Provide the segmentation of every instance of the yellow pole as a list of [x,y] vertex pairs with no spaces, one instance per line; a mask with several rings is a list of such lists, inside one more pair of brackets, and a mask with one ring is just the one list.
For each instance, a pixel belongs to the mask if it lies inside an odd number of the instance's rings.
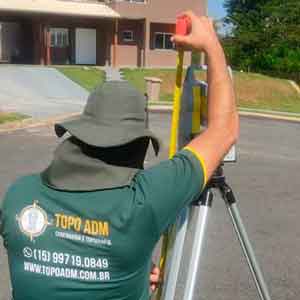
[[174,91],[174,100],[173,107],[172,122],[169,152],[169,158],[172,158],[175,154],[177,150],[177,143],[178,131],[180,112],[180,105],[182,89],[182,85],[183,63],[184,51],[179,51],[177,59],[177,60],[176,83]]
[[[171,133],[169,151],[169,158],[172,158],[176,154],[177,150],[178,128],[179,124],[181,100],[182,88],[183,66],[184,51],[180,50],[177,57],[176,81],[174,92],[174,98],[173,109],[171,129]],[[159,265],[161,273],[161,278],[164,278],[166,259],[168,249],[169,241],[169,237],[171,230],[170,228],[164,235],[162,245],[161,256]],[[163,283],[162,281],[158,289],[156,299],[160,300],[162,295],[162,287]]]

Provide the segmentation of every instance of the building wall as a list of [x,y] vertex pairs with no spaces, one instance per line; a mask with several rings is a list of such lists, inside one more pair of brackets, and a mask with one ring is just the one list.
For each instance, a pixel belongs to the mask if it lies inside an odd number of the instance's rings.
[[[93,19],[76,17],[61,17],[57,16],[55,17],[49,17],[43,22],[47,28],[64,28],[68,29],[69,33],[69,46],[63,49],[55,48],[50,49],[51,52],[58,52],[55,54],[65,57],[67,56],[70,63],[75,64],[75,55],[76,43],[75,32],[76,28],[96,29],[96,63],[99,65],[105,65],[105,58],[103,56],[106,50],[101,48],[106,47],[105,35],[101,34],[105,31],[106,24],[106,20]],[[104,42],[101,40],[104,39]]]
[[[51,63],[51,58],[56,57],[61,57],[70,56],[70,64],[75,62],[75,39],[73,36],[76,28],[96,28],[97,36],[96,50],[97,54],[97,65],[101,65],[110,64],[111,56],[109,39],[113,32],[112,26],[114,21],[107,19],[59,16],[19,15],[11,15],[12,22],[4,22],[3,25],[2,35],[0,41],[2,43],[0,61],[21,63],[40,64],[44,64]],[[50,49],[48,56],[47,55],[47,31],[52,27],[68,28],[71,36],[73,37],[74,43],[70,45],[69,49]],[[20,53],[19,58],[15,59],[15,53]],[[50,56],[49,60],[46,58]]]
[[[118,27],[118,37],[116,46],[112,40],[111,52],[113,57],[113,51],[116,51],[116,56],[115,65],[119,67],[175,67],[177,56],[177,51],[170,49],[155,49],[154,44],[155,32],[163,32],[173,34],[175,31],[175,24],[154,23],[150,23],[147,36],[146,36],[148,48],[144,55],[144,37],[145,20],[120,20]],[[125,30],[132,30],[134,34],[135,40],[132,42],[122,42],[122,32]],[[189,66],[191,58],[191,54],[187,52],[184,59],[184,64]],[[144,56],[146,54],[145,63],[144,61]],[[113,61],[111,61],[112,65]]]
[[[82,18],[68,17],[60,17],[49,17],[41,22],[42,27],[47,29],[52,28],[67,28],[69,31],[69,47],[64,49],[54,48],[50,48],[50,56],[53,57],[54,51],[56,55],[65,57],[69,56],[70,63],[75,64],[75,55],[76,43],[75,32],[76,28],[85,28],[96,29],[96,64],[102,66],[110,63],[110,58],[109,39],[112,34],[112,27],[113,23],[111,20],[97,19]],[[39,23],[35,25],[39,27]],[[109,31],[110,35],[107,35]]]
[[[148,54],[148,58],[147,67],[161,67],[174,68],[176,65],[177,58],[177,54],[174,50],[173,52],[162,50],[150,50]],[[191,64],[191,54],[190,52],[186,52],[184,56],[184,66],[187,66]]]
[[[174,67],[176,64],[177,55],[177,51],[169,49],[170,50],[164,49],[155,49],[155,34],[160,32],[174,34],[175,32],[175,24],[154,23],[150,23],[150,36],[149,49],[147,53],[148,58],[147,62],[148,66],[155,67],[162,67],[160,66],[169,67]],[[186,52],[184,58],[184,64],[189,66],[191,57],[190,53]]]
[[205,0],[201,1],[197,0],[148,0],[144,3],[131,3],[124,1],[119,2],[113,1],[109,5],[118,12],[122,17],[127,18],[141,19],[146,17],[150,22],[165,23],[174,23],[176,16],[181,12],[188,10],[193,10],[196,14],[201,15],[206,15],[204,6]]
[[[115,20],[86,18],[80,17],[49,16],[27,15],[26,18],[28,24],[25,35],[21,19],[25,19],[25,17],[16,16],[16,22],[9,25],[5,25],[3,30],[2,51],[2,56],[10,61],[15,53],[24,52],[31,48],[33,53],[26,55],[28,62],[31,54],[31,62],[40,63],[50,63],[51,54],[49,50],[47,31],[51,27],[60,27],[69,28],[71,34],[74,33],[75,28],[95,28],[97,32],[97,42],[96,46],[97,58],[97,65],[115,65],[120,67],[125,66],[166,67],[175,67],[177,53],[173,50],[161,50],[152,48],[153,36],[151,32],[151,26],[158,26],[157,31],[174,32],[174,28],[175,18],[178,13],[187,9],[191,9],[201,16],[206,11],[200,1],[190,0],[147,0],[147,3],[133,3],[116,1],[112,1],[110,6],[121,14],[121,18],[118,22],[118,31],[115,35]],[[131,29],[134,33],[134,41],[130,42],[126,42],[122,40],[122,31]],[[75,40],[68,51],[71,63],[74,63],[74,49],[76,41]],[[190,60],[190,53],[185,56],[185,65],[189,64]],[[28,37],[31,36],[32,40],[24,39],[24,36]],[[19,37],[23,35],[23,40]],[[9,34],[5,33],[9,30]]]
[[[118,31],[116,45],[112,44],[112,49],[111,47],[112,52],[116,51],[115,65],[120,66],[142,66],[142,58],[143,36],[143,23],[138,20],[119,20],[117,28],[118,28],[117,33]],[[123,36],[123,31],[132,31],[133,35],[133,41],[124,41]]]
[[[167,50],[155,49],[153,46],[153,28],[156,26],[157,31],[172,33],[175,31],[175,25],[176,15],[186,10],[192,10],[199,15],[206,15],[205,0],[201,3],[200,1],[190,0],[148,0],[144,3],[131,3],[124,1],[117,2],[113,0],[109,5],[120,14],[122,18],[126,18],[132,20],[140,20],[141,24],[140,29],[142,33],[142,38],[141,40],[143,44],[139,47],[120,47],[118,42],[116,65],[119,66],[141,66],[138,64],[134,64],[134,57],[138,56],[142,62],[141,65],[147,67],[174,67],[176,63],[177,52],[173,50]],[[184,61],[185,66],[190,64],[191,57],[191,53],[186,53]]]

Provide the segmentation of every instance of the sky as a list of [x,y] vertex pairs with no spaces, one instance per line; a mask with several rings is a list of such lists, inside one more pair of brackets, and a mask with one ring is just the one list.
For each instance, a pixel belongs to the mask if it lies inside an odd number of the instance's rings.
[[223,7],[224,0],[208,0],[208,8],[209,16],[210,16],[217,19],[223,18],[226,14],[225,10]]

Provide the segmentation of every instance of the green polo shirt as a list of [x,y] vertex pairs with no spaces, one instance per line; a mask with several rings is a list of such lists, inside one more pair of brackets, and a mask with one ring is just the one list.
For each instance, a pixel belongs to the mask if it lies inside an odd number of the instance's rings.
[[42,183],[39,174],[23,177],[12,185],[4,198],[1,214],[1,231],[8,254],[14,300],[39,300],[44,299],[67,300],[144,300],[149,299],[149,276],[152,252],[161,235],[174,220],[183,207],[189,204],[201,191],[204,185],[205,177],[202,165],[197,156],[189,150],[182,150],[173,159],[164,161],[154,167],[138,172],[130,186],[106,190],[86,192],[68,192],[53,190]]

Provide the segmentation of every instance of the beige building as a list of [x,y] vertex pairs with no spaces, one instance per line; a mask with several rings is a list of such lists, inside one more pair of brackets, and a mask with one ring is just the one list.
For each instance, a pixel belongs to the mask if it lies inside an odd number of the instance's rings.
[[[170,36],[174,33],[176,15],[184,10],[191,9],[199,15],[204,15],[206,10],[204,6],[205,0],[122,0],[109,1],[41,0],[0,0],[0,62],[10,63],[59,64],[97,65],[152,67],[158,66],[163,67],[175,66],[176,53],[170,40]],[[186,62],[190,61],[190,57],[186,56]]]

